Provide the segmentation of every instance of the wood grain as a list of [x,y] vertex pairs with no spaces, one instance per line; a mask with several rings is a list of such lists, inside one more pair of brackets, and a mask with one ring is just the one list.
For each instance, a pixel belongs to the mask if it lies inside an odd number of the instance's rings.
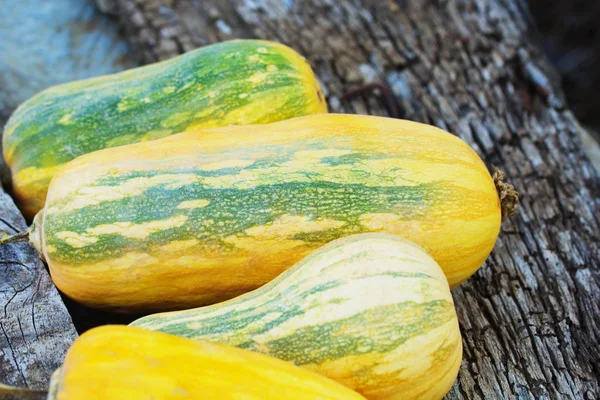
[[492,256],[474,277],[454,291],[465,348],[459,379],[447,399],[597,399],[600,395],[600,250],[599,245],[600,179],[582,151],[579,124],[565,104],[556,74],[531,38],[535,36],[525,0],[400,0],[396,1],[270,0],[96,0],[118,17],[134,50],[147,62],[165,59],[201,45],[232,38],[256,37],[288,43],[307,57],[323,83],[332,111],[387,115],[382,96],[373,93],[343,98],[345,90],[370,81],[390,85],[402,117],[433,124],[456,134],[473,146],[489,166],[499,166],[522,195],[520,215],[506,222]]

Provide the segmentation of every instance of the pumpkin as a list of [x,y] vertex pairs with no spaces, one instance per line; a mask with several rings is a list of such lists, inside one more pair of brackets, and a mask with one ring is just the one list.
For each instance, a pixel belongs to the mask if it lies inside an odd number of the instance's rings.
[[332,242],[314,252],[270,283],[252,292],[223,303],[196,309],[152,315],[133,322],[135,326],[204,341],[216,342],[257,352],[289,361],[342,383],[370,399],[441,399],[449,390],[456,378],[462,357],[462,342],[452,298],[445,275],[433,258],[415,244],[399,237],[380,233],[351,235]]
[[270,124],[220,128],[178,134],[167,138],[97,152],[77,158],[58,172],[52,181],[44,210],[37,217],[30,236],[48,263],[54,282],[65,294],[86,305],[128,312],[166,311],[201,306],[226,300],[260,287],[311,252],[334,239],[363,232],[384,232],[402,235],[427,250],[443,269],[452,288],[475,272],[492,250],[500,229],[502,206],[493,179],[476,153],[460,139],[435,127],[412,122],[371,116],[321,114]]
[[255,40],[233,40],[201,48],[169,60],[111,75],[63,84],[45,90],[22,104],[12,115],[5,128],[3,139],[4,158],[11,170],[14,194],[17,204],[29,220],[43,207],[49,183],[52,177],[61,166],[78,156],[101,149],[155,139],[183,131],[234,124],[267,123],[310,114],[327,112],[327,106],[315,77],[306,60],[293,50],[278,43]]
[[239,399],[340,400],[364,399],[364,397],[333,381],[314,373],[277,359],[232,347],[195,341],[165,334],[132,327],[111,325],[91,329],[78,338],[69,350],[62,366],[53,376],[48,400],[111,399],[194,399],[235,400]]

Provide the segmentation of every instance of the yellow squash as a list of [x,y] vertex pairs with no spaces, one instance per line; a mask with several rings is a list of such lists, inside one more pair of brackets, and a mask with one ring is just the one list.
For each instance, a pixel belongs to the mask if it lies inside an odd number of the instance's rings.
[[72,346],[68,352],[63,365],[53,376],[48,400],[125,400],[144,399],[267,400],[365,400],[362,396],[328,378],[277,359],[248,351],[222,345],[195,341],[166,334],[126,326],[103,326],[84,333]]
[[13,191],[16,203],[29,220],[43,207],[47,190],[52,177],[65,163],[81,155],[102,149],[151,140],[186,131],[202,128],[274,122],[300,116],[327,112],[327,106],[318,83],[307,61],[291,48],[275,42],[255,40],[231,40],[200,48],[169,60],[111,75],[66,83],[45,90],[23,103],[12,115],[5,127],[3,138],[3,155],[12,173]]
[[448,283],[440,267],[422,248],[398,236],[379,233],[368,233],[345,237],[328,243],[261,288],[226,302],[195,309],[150,315],[133,322],[133,326],[200,340],[235,346],[292,362],[342,383],[371,400],[438,400],[443,398],[455,381],[462,360],[462,344],[458,321]]
[[38,216],[31,238],[48,263],[55,283],[65,294],[89,306],[128,311],[165,311],[204,305],[226,300],[264,285],[312,251],[337,238],[365,232],[384,232],[400,235],[420,245],[437,260],[453,288],[476,271],[492,250],[500,229],[503,205],[492,177],[478,155],[462,140],[433,126],[394,119],[369,116],[321,114],[264,125],[236,126],[182,133],[159,140],[99,151],[75,159],[58,172],[51,183],[45,207]]

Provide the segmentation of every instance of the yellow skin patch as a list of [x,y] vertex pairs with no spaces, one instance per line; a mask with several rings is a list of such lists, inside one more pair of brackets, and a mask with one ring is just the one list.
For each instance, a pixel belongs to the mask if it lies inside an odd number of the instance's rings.
[[121,100],[117,105],[117,107],[118,111],[123,112],[128,110],[134,107],[138,106],[137,98],[133,97],[129,98],[126,97]]
[[[249,228],[244,231],[244,235],[233,235],[225,238],[224,242],[232,245],[243,251],[252,251],[258,248],[263,247],[269,248],[272,252],[280,253],[306,245],[306,242],[299,240],[291,240],[296,234],[325,231],[343,226],[346,222],[326,219],[311,220],[305,216],[299,216],[285,215],[266,225],[256,226]],[[308,248],[303,251],[295,250],[297,254],[303,255],[309,252]]]
[[72,113],[70,114],[65,114],[58,122],[59,124],[66,125],[73,123],[73,122],[71,119],[71,118],[74,114]]
[[[44,207],[44,201],[46,194],[47,186],[46,182],[51,179],[62,166],[55,166],[42,168],[30,167],[21,170],[12,176],[13,187],[13,194],[23,213],[27,216],[33,216],[39,210]],[[26,190],[21,189],[26,187]]]
[[208,206],[210,203],[210,201],[205,199],[202,199],[198,200],[194,200],[184,201],[180,203],[177,207],[179,209],[193,209],[202,208]]
[[[12,136],[16,129],[20,126],[22,122],[20,121],[15,124],[9,129],[8,129],[4,132],[3,136],[8,136],[6,137]],[[10,153],[6,153],[8,154],[5,154],[5,161],[8,162],[9,162],[11,158]],[[12,146],[11,149],[11,154],[14,149],[14,147],[16,146]]]
[[137,239],[143,239],[147,237],[152,233],[182,226],[187,221],[188,217],[184,215],[180,215],[168,219],[157,221],[153,221],[140,224],[136,224],[129,222],[119,222],[111,224],[100,225],[86,230],[89,235],[95,236],[112,234],[113,235],[119,235],[130,238]]
[[259,84],[265,81],[269,75],[266,73],[262,72],[258,72],[254,74],[247,80],[255,84]]
[[118,235],[134,239],[143,239],[147,237],[152,233],[167,229],[175,228],[181,226],[187,221],[188,217],[183,215],[179,215],[165,220],[148,222],[140,224],[136,224],[129,222],[118,222],[111,224],[106,224],[86,229],[86,234],[81,235],[74,232],[64,231],[56,233],[56,237],[64,241],[72,247],[81,248],[97,242],[100,235]]
[[249,236],[259,239],[291,238],[300,233],[307,233],[323,231],[343,226],[346,222],[327,219],[310,220],[307,216],[285,215],[266,225],[252,227],[245,230],[244,233]]
[[71,211],[98,204],[102,202],[122,199],[127,197],[140,195],[150,188],[162,185],[169,189],[175,189],[198,181],[198,176],[191,174],[171,174],[167,175],[162,175],[146,178],[134,178],[124,181],[120,186],[88,186],[81,188],[73,199],[65,205],[61,207],[50,207],[47,212],[50,213],[59,213]]
[[230,159],[232,160],[227,160],[211,163],[201,165],[198,169],[202,171],[214,171],[222,169],[231,168],[244,168],[252,165],[256,161],[252,160],[238,160]]
[[56,232],[56,237],[60,239],[65,241],[69,246],[76,248],[81,248],[86,246],[90,244],[96,243],[99,239],[96,237],[92,237],[85,235],[81,235],[75,232],[67,231]]

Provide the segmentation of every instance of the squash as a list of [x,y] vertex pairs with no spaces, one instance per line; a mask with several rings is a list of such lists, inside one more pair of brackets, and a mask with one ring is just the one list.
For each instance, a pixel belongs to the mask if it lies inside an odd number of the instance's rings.
[[43,207],[48,185],[52,177],[61,166],[76,157],[96,150],[159,138],[186,130],[235,124],[267,123],[310,114],[327,112],[327,106],[315,77],[306,60],[293,50],[278,43],[255,40],[234,40],[201,48],[170,60],[111,75],[62,84],[43,91],[22,104],[13,114],[6,125],[3,138],[4,157],[12,173],[14,195],[18,205],[29,220]]
[[305,256],[330,240],[357,233],[380,231],[401,235],[421,246],[437,260],[453,288],[476,271],[493,248],[501,225],[501,205],[494,183],[482,161],[469,146],[455,136],[429,125],[380,117],[322,114],[270,124],[232,127],[183,133],[159,140],[104,150],[77,158],[58,172],[51,183],[45,208],[36,219],[30,237],[49,265],[54,282],[66,295],[86,305],[126,312],[166,311],[208,305],[240,295],[265,284]]
[[357,400],[365,398],[333,381],[312,372],[296,367],[289,363],[259,354],[227,346],[194,341],[174,336],[142,329],[116,325],[99,327],[88,331],[78,338],[69,350],[62,366],[53,376],[48,400],[161,399],[194,399],[235,400],[239,399],[340,400]]
[[442,270],[431,256],[415,244],[399,237],[381,233],[351,235],[332,242],[313,253],[264,287],[224,303],[197,309],[152,315],[133,322],[131,325],[195,339],[221,343],[261,353],[292,362],[333,379],[357,391],[369,399],[442,399],[455,381],[462,358],[462,345],[458,322],[448,284]]

